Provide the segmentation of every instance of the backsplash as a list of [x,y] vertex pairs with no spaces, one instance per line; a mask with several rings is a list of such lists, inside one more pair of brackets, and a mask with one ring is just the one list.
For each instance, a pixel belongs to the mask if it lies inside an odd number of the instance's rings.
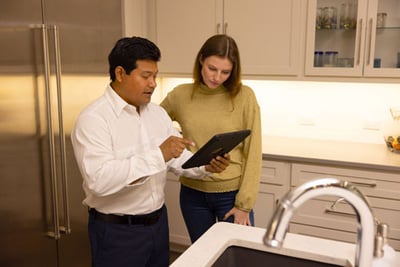
[[[383,143],[383,136],[400,134],[400,121],[394,121],[390,112],[390,108],[400,108],[400,84],[357,83],[285,81],[246,80],[242,82],[251,87],[256,94],[261,110],[263,134],[272,135],[318,139],[370,143]],[[191,79],[183,78],[160,78],[153,101],[159,103],[167,93],[177,84],[191,82]]]

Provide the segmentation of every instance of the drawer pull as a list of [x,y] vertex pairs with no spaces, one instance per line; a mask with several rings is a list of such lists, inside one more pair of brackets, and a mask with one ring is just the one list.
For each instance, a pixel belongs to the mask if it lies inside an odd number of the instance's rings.
[[[346,202],[347,201],[343,198],[338,198],[330,207],[325,209],[325,213],[328,214],[341,216],[350,217],[356,217],[356,215],[355,213],[351,213],[347,212],[337,211],[336,208],[337,203],[344,202],[342,201]],[[380,220],[378,218],[374,217],[374,221],[376,225],[380,224]]]
[[354,217],[357,216],[353,213],[351,213],[338,211],[337,212],[336,207],[337,203],[344,202],[346,202],[347,201],[343,198],[338,198],[330,207],[325,209],[325,213],[328,214],[343,216],[350,217]]
[[375,183],[369,183],[355,182],[351,181],[351,185],[352,184],[356,186],[365,187],[373,188],[377,187],[377,184]]
[[336,215],[348,217],[352,217],[352,218],[356,216],[355,214],[351,213],[338,211],[330,209],[325,209],[325,213],[327,214]]

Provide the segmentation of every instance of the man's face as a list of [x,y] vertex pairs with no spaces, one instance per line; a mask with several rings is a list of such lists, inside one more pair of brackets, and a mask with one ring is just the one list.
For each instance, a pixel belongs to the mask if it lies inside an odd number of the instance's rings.
[[113,86],[118,95],[122,98],[128,103],[135,106],[137,109],[141,106],[150,102],[152,94],[156,87],[156,78],[158,70],[157,62],[150,60],[136,60],[137,67],[128,75],[122,67],[116,67],[116,81],[119,83],[115,86]]

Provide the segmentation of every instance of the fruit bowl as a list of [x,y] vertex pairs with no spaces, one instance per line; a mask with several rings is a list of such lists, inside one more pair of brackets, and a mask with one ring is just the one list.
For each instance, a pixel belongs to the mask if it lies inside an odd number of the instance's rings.
[[400,136],[395,135],[385,136],[385,142],[390,151],[397,153],[400,153]]

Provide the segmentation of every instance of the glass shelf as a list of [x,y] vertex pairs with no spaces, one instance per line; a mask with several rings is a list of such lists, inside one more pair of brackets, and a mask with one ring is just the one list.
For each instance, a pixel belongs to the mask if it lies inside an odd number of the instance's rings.
[[380,30],[400,30],[400,26],[391,26],[387,27],[378,27],[375,29]]
[[[342,28],[338,29],[322,29],[324,28],[318,29],[318,28],[315,30],[320,31],[333,31],[331,32],[340,31],[355,31],[356,29],[357,28],[352,28],[346,29]],[[400,30],[400,26],[391,26],[387,27],[378,27],[375,29],[380,30]]]

